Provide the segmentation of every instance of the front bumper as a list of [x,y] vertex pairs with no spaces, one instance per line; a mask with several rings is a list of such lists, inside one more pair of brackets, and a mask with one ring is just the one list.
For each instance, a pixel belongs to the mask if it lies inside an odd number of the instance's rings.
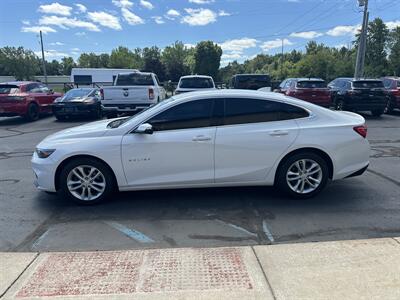
[[80,103],[78,104],[67,104],[69,105],[61,104],[53,104],[52,106],[52,110],[55,115],[61,115],[65,116],[76,115],[81,115],[94,114],[98,112],[101,108],[100,104],[96,103],[92,104],[86,104]]
[[34,186],[40,190],[52,192],[56,192],[55,181],[56,166],[56,162],[51,159],[51,156],[45,159],[39,158],[35,152],[32,157],[31,163],[34,175]]

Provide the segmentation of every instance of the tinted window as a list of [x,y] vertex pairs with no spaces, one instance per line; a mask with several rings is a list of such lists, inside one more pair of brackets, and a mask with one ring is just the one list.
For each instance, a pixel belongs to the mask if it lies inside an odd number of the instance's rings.
[[182,88],[214,88],[214,85],[212,79],[208,78],[192,77],[194,78],[183,78],[181,79],[179,87]]
[[148,121],[153,127],[155,131],[171,130],[180,129],[195,128],[206,127],[211,126],[211,116],[213,100],[211,99],[203,99],[205,100],[200,100],[183,103],[166,110],[167,111],[162,112]]
[[235,84],[234,88],[239,89],[244,89],[257,90],[263,87],[269,87],[271,86],[270,77],[267,75],[240,75],[236,76]]
[[253,99],[226,99],[224,125],[242,124],[249,123],[257,123],[275,121],[307,117],[308,113],[304,110],[295,106],[273,101]]
[[33,83],[35,84],[29,84],[27,87],[27,91],[34,93],[36,93],[40,92],[39,84]]
[[119,74],[115,85],[118,86],[145,86],[154,85],[153,79],[151,75],[150,74],[135,73],[131,73],[127,74]]
[[354,81],[353,83],[353,87],[356,88],[383,88],[383,82],[381,81]]
[[297,88],[326,88],[327,86],[325,82],[323,81],[316,81],[308,80],[306,81],[298,81],[296,85]]
[[287,80],[286,80],[282,82],[281,82],[279,86],[281,88],[283,88],[285,85]]
[[64,95],[63,100],[67,101],[88,96],[94,90],[90,89],[73,89],[69,91]]
[[19,92],[19,87],[15,85],[1,84],[0,87],[0,94],[14,94]]

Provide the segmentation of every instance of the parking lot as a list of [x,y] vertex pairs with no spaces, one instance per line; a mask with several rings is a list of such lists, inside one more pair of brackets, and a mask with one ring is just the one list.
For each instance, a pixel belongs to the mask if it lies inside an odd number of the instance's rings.
[[298,201],[287,199],[272,188],[232,188],[133,192],[116,194],[112,200],[98,206],[84,207],[36,190],[33,185],[33,176],[30,166],[30,158],[35,145],[48,135],[59,130],[81,124],[87,121],[59,122],[53,117],[43,118],[36,122],[28,123],[21,118],[0,118],[0,228],[0,251],[52,251],[130,249],[134,248],[247,245],[279,243],[287,243],[396,236],[400,236],[400,112],[376,118],[365,115],[369,129],[368,135],[371,145],[371,166],[363,176],[331,183],[323,193],[314,199]]

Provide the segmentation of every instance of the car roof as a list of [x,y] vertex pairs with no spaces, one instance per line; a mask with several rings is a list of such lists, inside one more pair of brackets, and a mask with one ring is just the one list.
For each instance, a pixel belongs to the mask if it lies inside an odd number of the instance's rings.
[[191,78],[211,78],[212,80],[212,77],[207,75],[188,75],[184,76],[181,76],[180,79]]
[[33,83],[40,83],[42,82],[28,81],[9,81],[11,82],[6,82],[0,83],[0,84],[4,84],[11,85],[21,86]]
[[238,74],[232,76],[234,77],[247,76],[271,76],[268,74],[257,74],[246,73],[242,74]]
[[376,79],[372,78],[359,78],[355,79],[357,78],[344,77],[340,77],[333,80],[336,80],[337,79],[351,81],[381,81],[381,79],[375,78]]

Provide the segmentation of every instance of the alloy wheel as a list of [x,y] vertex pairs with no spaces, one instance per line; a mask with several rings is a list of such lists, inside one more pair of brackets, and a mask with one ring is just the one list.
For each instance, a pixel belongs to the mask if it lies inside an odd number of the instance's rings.
[[75,197],[80,200],[85,201],[91,201],[95,200],[101,196],[104,192],[106,188],[106,180],[104,176],[100,170],[92,166],[86,165],[81,165],[72,169],[69,173],[67,179],[67,186],[70,193]]
[[288,185],[293,192],[300,194],[307,194],[312,192],[316,190],[320,186],[323,176],[323,172],[321,166],[315,161],[311,159],[302,159],[293,163],[289,168],[286,175],[286,180]]

